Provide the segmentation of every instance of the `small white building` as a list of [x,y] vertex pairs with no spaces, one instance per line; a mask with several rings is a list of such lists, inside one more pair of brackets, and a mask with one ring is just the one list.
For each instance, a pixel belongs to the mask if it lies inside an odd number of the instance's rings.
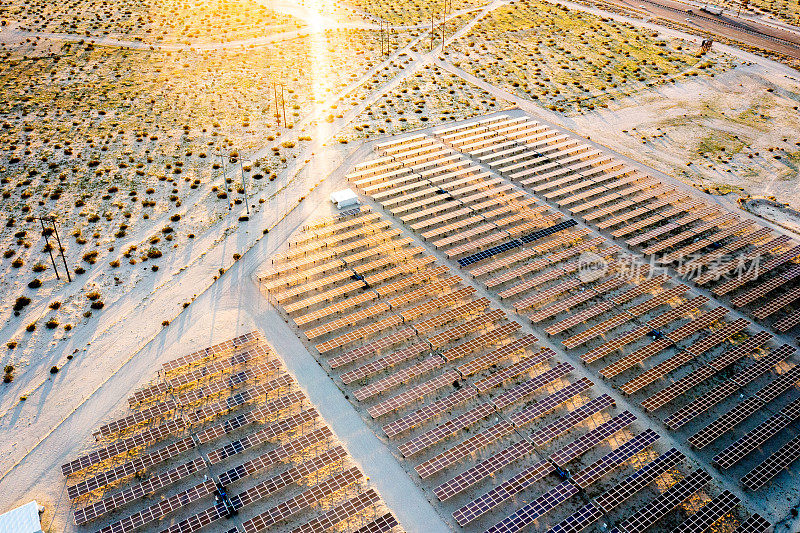
[[30,502],[5,513],[0,516],[0,533],[42,533],[40,517],[40,508],[35,500]]
[[357,195],[350,189],[345,189],[343,190],[337,191],[330,194],[330,201],[335,204],[336,204],[338,209],[343,209],[355,206],[360,205],[360,201]]

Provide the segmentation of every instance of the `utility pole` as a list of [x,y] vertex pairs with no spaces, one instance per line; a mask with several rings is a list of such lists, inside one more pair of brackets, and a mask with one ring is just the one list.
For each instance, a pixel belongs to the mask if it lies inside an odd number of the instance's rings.
[[249,207],[249,198],[247,194],[245,177],[243,167],[243,158],[240,157],[239,160],[241,172],[242,187],[244,192],[246,209],[248,215],[250,214]]
[[432,51],[435,34],[434,25],[434,13],[432,10],[431,15],[431,36],[430,47],[430,51]]
[[288,123],[286,119],[285,110],[285,102],[284,89],[284,85],[280,83],[281,89],[281,103],[283,115],[284,127],[288,127]]
[[46,247],[48,251],[56,276],[60,281],[60,278],[54,258],[52,251],[52,247],[50,246],[48,237],[49,233],[45,227],[44,220],[40,217],[39,219],[41,224],[42,230],[42,234],[45,238],[46,242]]
[[223,172],[222,174],[228,205],[229,207],[229,211],[232,210],[231,200],[230,196],[230,192],[228,186],[226,174],[226,168],[224,150],[220,149],[218,151],[218,155],[221,159]]
[[273,82],[274,97],[275,101],[276,115],[277,124],[279,128],[281,124],[278,103],[277,85]]
[[55,217],[52,217],[51,220],[53,224],[53,228],[56,238],[57,242],[62,258],[69,282],[71,282],[71,277],[67,265],[66,259],[65,259],[63,247],[61,245],[59,236],[57,230],[56,222],[55,221]]

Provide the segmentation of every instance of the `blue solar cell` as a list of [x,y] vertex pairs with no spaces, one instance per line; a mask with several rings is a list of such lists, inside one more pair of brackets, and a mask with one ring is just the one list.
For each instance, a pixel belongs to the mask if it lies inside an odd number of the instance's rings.
[[502,244],[477,253],[458,260],[459,266],[464,267],[491,257],[512,249],[537,240],[576,225],[576,220],[570,219],[544,229],[529,234],[518,239],[514,239]]
[[524,245],[542,238],[576,225],[577,223],[574,219],[569,219],[549,227],[529,234],[520,238]]
[[458,260],[459,266],[464,267],[487,258],[491,257],[522,245],[521,241],[515,239],[502,244]]

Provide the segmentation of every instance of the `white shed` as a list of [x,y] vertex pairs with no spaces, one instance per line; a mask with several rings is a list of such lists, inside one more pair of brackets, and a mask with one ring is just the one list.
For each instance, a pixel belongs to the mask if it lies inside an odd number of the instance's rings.
[[330,194],[330,201],[338,206],[336,208],[342,209],[354,206],[360,205],[360,201],[357,195],[350,189],[346,189],[337,191]]
[[40,511],[39,506],[35,500],[30,502],[5,513],[0,516],[0,533],[42,533],[40,518]]

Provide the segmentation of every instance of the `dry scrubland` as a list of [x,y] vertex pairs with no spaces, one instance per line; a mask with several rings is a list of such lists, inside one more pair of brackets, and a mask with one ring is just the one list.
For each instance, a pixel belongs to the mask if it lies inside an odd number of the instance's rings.
[[527,0],[493,10],[465,36],[448,49],[448,59],[456,65],[489,82],[558,112],[574,113],[605,106],[609,100],[665,82],[698,75],[712,75],[726,67],[714,59],[699,56],[680,41],[669,42],[633,26],[544,2]]
[[75,0],[64,2],[53,2],[46,0],[4,0],[0,6],[0,18],[17,21],[22,29],[34,31],[78,34],[95,37],[110,36],[134,37],[146,42],[161,43],[191,43],[200,40],[220,41],[256,37],[302,26],[301,22],[291,17],[274,11],[257,2],[249,0],[125,0],[119,1],[97,0]]
[[376,2],[368,0],[348,0],[348,4],[359,10],[372,16],[390,23],[407,25],[409,24],[430,23],[431,15],[435,17],[441,17],[446,5],[448,12],[458,11],[466,9],[474,9],[488,4],[490,0],[458,0],[446,2],[442,0],[437,1],[419,0],[413,0],[398,2]]
[[[225,168],[268,144],[282,130],[277,127],[272,81],[285,83],[286,121],[296,123],[311,111],[314,104],[333,97],[379,58],[371,34],[360,30],[335,30],[270,45],[266,54],[264,48],[173,52],[139,51],[100,47],[85,43],[31,42],[3,54],[0,90],[4,104],[0,122],[1,206],[7,218],[0,232],[0,287],[13,303],[0,311],[10,342],[2,361],[20,373],[39,336],[57,339],[145,279],[178,248],[183,249],[219,222],[232,223],[244,208],[242,184],[238,176],[225,187],[218,150],[225,154]],[[250,196],[271,192],[280,185],[286,168],[315,133],[298,130],[299,142],[286,142],[261,159],[243,162]],[[39,224],[31,217],[56,213],[68,261],[83,294],[62,297],[65,280],[56,281]],[[42,302],[51,305],[47,312],[34,316],[26,312]],[[238,205],[233,216],[227,215],[229,200]]]
[[761,11],[772,15],[777,18],[789,23],[796,24],[800,23],[800,3],[793,0],[750,0],[749,3],[750,8],[757,8]]
[[482,90],[454,75],[435,66],[427,65],[422,70],[407,78],[396,88],[386,94],[377,102],[358,115],[352,122],[352,128],[341,136],[340,140],[368,139],[376,135],[393,134],[435,125],[446,121],[459,120],[496,111],[508,106],[507,102],[499,100]]

